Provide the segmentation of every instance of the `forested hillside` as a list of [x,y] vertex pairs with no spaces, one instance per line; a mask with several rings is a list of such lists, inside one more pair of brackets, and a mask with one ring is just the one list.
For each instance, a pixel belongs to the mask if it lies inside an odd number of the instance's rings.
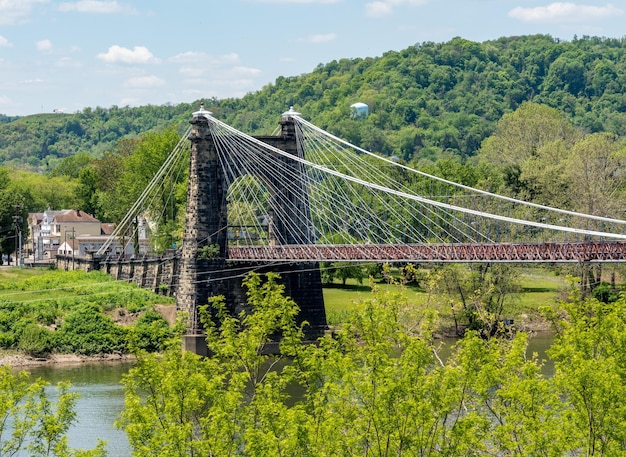
[[[291,104],[318,125],[369,150],[397,155],[407,160],[416,157],[435,158],[445,151],[465,157],[475,154],[484,138],[492,133],[495,124],[503,114],[514,110],[525,100],[553,107],[567,114],[574,125],[582,126],[589,132],[608,131],[623,136],[626,132],[626,40],[585,38],[569,42],[558,42],[547,35],[505,38],[480,44],[457,38],[443,44],[422,43],[398,52],[389,52],[379,58],[334,61],[316,68],[312,73],[292,78],[279,78],[276,83],[240,100],[229,100],[212,109],[234,124],[252,132],[275,121],[266,114],[278,112]],[[367,103],[372,114],[366,122],[356,122],[349,117],[349,105],[358,101]]]
[[[445,43],[422,43],[375,58],[344,59],[320,65],[308,74],[292,77],[281,77],[261,90],[239,99],[204,100],[218,118],[248,133],[270,133],[276,126],[281,114],[292,105],[308,119],[338,135],[367,149],[408,159],[433,159],[452,155],[464,158],[475,155],[484,139],[492,134],[496,123],[505,113],[514,111],[524,100],[547,105],[566,114],[572,124],[583,128],[588,133],[604,131],[626,136],[626,40],[585,37],[564,43],[549,36],[536,35],[505,38],[479,43],[457,38]],[[189,104],[132,108],[87,108],[80,113],[35,115],[16,119],[2,117],[0,124],[0,165],[49,171],[60,159],[83,151],[96,156],[109,149],[122,137],[173,124],[182,129],[200,102],[191,100]],[[350,118],[350,105],[357,101],[368,103],[371,114],[365,121]]]
[[174,125],[182,125],[190,116],[192,106],[185,103],[173,106],[146,106],[135,108],[126,108],[113,107],[106,109],[99,107],[94,109],[86,108],[81,112],[72,114],[59,113],[41,114],[17,118],[3,124],[0,118],[0,165],[47,172],[58,166],[62,159],[80,153],[88,153],[92,156],[99,157],[106,151],[112,150],[122,137],[133,137],[156,128]]

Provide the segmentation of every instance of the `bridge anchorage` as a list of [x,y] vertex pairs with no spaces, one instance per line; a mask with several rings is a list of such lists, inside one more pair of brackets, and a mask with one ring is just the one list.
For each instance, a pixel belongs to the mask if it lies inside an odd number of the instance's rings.
[[[268,263],[260,260],[245,261],[234,264],[229,261],[228,234],[227,224],[229,219],[227,197],[229,189],[240,179],[249,179],[251,173],[268,191],[270,213],[267,217],[267,242],[273,245],[313,243],[312,239],[302,239],[299,233],[310,232],[311,220],[306,198],[307,192],[302,185],[303,179],[286,181],[273,174],[276,170],[251,166],[247,168],[237,167],[234,160],[230,163],[225,163],[229,158],[218,152],[222,138],[215,132],[210,113],[202,108],[193,114],[190,133],[191,149],[189,181],[186,212],[186,225],[184,234],[179,281],[177,291],[177,309],[186,313],[189,317],[186,333],[183,338],[183,349],[202,355],[207,353],[206,341],[198,313],[199,307],[208,303],[209,296],[224,295],[229,311],[236,313],[245,308],[247,301],[241,282],[247,271],[262,273],[272,271],[280,274],[286,292],[300,307],[299,320],[308,322],[309,337],[314,338],[326,329],[326,321],[319,266],[316,261]],[[305,155],[296,140],[295,124],[291,112],[286,112],[280,124],[281,128],[279,136],[256,137],[256,140],[301,159]],[[304,168],[296,161],[273,154],[270,149],[269,154],[287,170],[296,176],[304,172]],[[244,150],[229,150],[230,157],[245,154]]]

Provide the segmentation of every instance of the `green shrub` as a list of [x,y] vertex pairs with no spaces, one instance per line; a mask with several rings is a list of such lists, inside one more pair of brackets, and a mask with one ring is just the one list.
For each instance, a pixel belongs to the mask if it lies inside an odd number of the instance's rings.
[[173,337],[173,331],[165,318],[160,314],[153,310],[148,310],[137,320],[130,332],[129,339],[133,348],[152,352],[161,351],[165,349],[168,341]]
[[36,357],[45,356],[51,352],[50,342],[51,344],[50,331],[34,323],[30,323],[23,329],[18,342],[18,349],[19,349],[29,355]]
[[593,289],[592,293],[593,297],[602,302],[607,303],[612,303],[619,299],[619,291],[615,289],[612,285],[606,282],[602,282]]
[[102,353],[127,352],[126,330],[122,327],[115,324],[112,318],[102,313],[98,306],[89,303],[80,305],[66,315],[65,320],[56,335],[57,349],[62,352],[89,355]]
[[33,315],[37,322],[43,325],[50,325],[54,324],[59,316],[58,310],[56,306],[56,301],[38,304],[33,310]]
[[0,348],[8,349],[14,346],[15,342],[15,336],[12,332],[0,331]]

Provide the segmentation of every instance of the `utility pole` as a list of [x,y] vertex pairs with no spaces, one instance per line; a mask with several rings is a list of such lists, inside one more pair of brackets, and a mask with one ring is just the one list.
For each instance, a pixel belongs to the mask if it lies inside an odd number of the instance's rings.
[[64,246],[65,248],[63,254],[64,255],[65,271],[68,271],[67,249],[67,234],[68,232],[65,226],[64,235]]
[[72,230],[72,270],[76,269],[75,268],[74,264],[75,248],[75,229],[73,225]]
[[69,246],[67,242],[68,237],[68,233],[71,233],[70,240],[71,244],[72,256],[72,270],[74,270],[74,259],[75,243],[72,241],[75,240],[75,230],[74,225],[71,231],[67,230],[67,227],[65,227],[64,236],[65,241],[64,242],[65,248],[64,252],[65,262],[65,271],[68,271],[69,267],[69,261],[67,253],[67,250]]
[[133,250],[135,258],[137,258],[139,253],[139,226],[138,217],[136,216],[134,220],[133,227],[134,225],[133,234],[133,241],[134,243]]
[[15,214],[13,217],[15,228],[15,265],[20,267],[23,266],[22,249],[22,231],[21,226],[23,219],[21,215],[22,206],[23,205],[19,204],[14,205],[15,210]]

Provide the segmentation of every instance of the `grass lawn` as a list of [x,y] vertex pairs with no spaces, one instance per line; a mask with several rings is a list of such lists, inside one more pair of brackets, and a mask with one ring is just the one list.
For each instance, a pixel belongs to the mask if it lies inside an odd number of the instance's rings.
[[[547,306],[555,306],[558,298],[568,286],[564,275],[558,275],[552,271],[539,267],[523,267],[520,277],[521,292],[510,299],[505,308],[504,317],[518,322],[523,321],[535,322],[541,319],[541,308]],[[371,297],[371,289],[366,283],[359,285],[353,280],[348,280],[345,286],[339,284],[325,285],[323,291],[328,322],[332,325],[342,322],[353,308],[354,304],[367,299]],[[417,306],[423,306],[428,297],[424,291],[416,287],[407,286],[405,290],[408,303],[413,303]],[[433,306],[439,307],[438,312],[443,320],[453,319],[451,310],[433,300]],[[400,286],[378,283],[378,287],[400,290]]]
[[554,303],[557,298],[567,291],[568,285],[565,275],[558,275],[553,272],[546,269],[536,268],[525,268],[520,277],[521,290],[516,305],[522,308],[535,308],[548,305]]
[[[84,294],[95,295],[103,295],[114,294],[131,286],[114,281],[112,277],[103,274],[85,275],[77,278],[70,272],[53,271],[43,268],[11,268],[0,268],[0,300],[5,299],[24,302],[45,299],[61,299]],[[565,275],[557,275],[551,270],[540,267],[524,267],[520,276],[521,292],[511,298],[505,309],[504,317],[517,321],[526,319],[535,320],[540,318],[540,308],[546,306],[554,306],[557,299],[567,287]],[[371,289],[366,280],[362,285],[353,280],[348,280],[345,286],[337,283],[324,286],[323,291],[328,322],[332,325],[344,321],[356,303],[371,298]],[[415,286],[407,286],[404,291],[409,304],[414,303],[416,307],[424,305],[428,297],[423,290]],[[447,305],[438,305],[436,300],[432,300],[433,306],[442,306],[438,311],[442,319],[451,319],[451,311]],[[400,291],[399,287],[382,282],[376,284],[379,288]],[[36,277],[46,275],[47,281]]]
[[0,302],[5,301],[34,304],[38,302],[55,302],[59,304],[76,304],[86,300],[98,303],[107,310],[116,306],[135,308],[141,308],[142,304],[155,302],[172,303],[173,298],[158,296],[147,290],[138,288],[136,284],[117,281],[110,275],[99,271],[86,272],[81,270],[71,271],[56,270],[45,268],[17,268],[13,267],[0,269]]
[[43,274],[51,270],[40,268],[21,268],[5,266],[1,266],[0,269],[0,288],[3,283],[10,281],[19,281]]
[[[365,283],[361,285],[352,280],[348,280],[346,285],[338,284],[324,285],[323,292],[325,307],[329,324],[336,324],[342,322],[351,311],[355,304],[368,299],[372,297],[371,287]],[[422,305],[426,298],[426,294],[417,287],[408,286],[405,290],[408,302],[418,305]],[[383,290],[400,291],[400,287],[383,283],[375,284]]]

